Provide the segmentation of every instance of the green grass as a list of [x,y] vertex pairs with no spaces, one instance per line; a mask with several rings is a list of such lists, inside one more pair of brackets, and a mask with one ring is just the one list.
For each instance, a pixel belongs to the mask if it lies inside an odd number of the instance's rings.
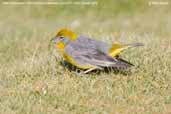
[[[91,7],[87,6],[67,6],[69,7],[61,6],[4,6],[0,7],[0,79],[0,113],[5,114],[60,114],[134,114],[171,114],[171,60],[171,33],[170,8],[167,6],[148,6],[148,2],[144,1],[126,2],[126,0],[105,3],[101,0],[99,0],[99,5]],[[69,27],[79,34],[83,34],[108,42],[118,42],[125,43],[142,42],[146,46],[135,49],[131,49],[121,54],[121,56],[137,66],[129,70],[117,73],[113,71],[107,73],[103,72],[97,73],[92,73],[85,75],[78,76],[71,72],[66,68],[60,65],[60,57],[53,46],[49,45],[51,38],[55,35],[56,30],[61,27]],[[75,13],[70,13],[75,11]]]

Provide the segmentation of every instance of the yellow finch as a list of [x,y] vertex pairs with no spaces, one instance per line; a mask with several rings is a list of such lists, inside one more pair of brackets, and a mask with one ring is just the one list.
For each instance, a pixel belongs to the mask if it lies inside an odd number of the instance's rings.
[[58,30],[56,36],[52,39],[52,43],[54,43],[56,47],[59,52],[63,57],[65,61],[77,67],[85,70],[84,74],[85,73],[87,73],[95,69],[102,69],[105,67],[123,68],[127,68],[131,66],[133,66],[134,65],[130,63],[118,57],[118,56],[120,53],[122,51],[131,47],[140,46],[144,45],[142,43],[126,44],[111,44],[111,45],[101,41],[84,36],[78,36],[72,31],[66,28],[61,28],[63,29]]

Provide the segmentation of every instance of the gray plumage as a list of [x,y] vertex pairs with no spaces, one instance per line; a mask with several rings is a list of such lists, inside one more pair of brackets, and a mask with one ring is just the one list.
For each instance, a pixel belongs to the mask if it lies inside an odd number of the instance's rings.
[[108,44],[101,41],[96,40],[81,36],[78,37],[78,38],[66,45],[65,49],[65,53],[66,53],[75,60],[76,63],[82,66],[91,65],[96,66],[101,68],[106,67],[126,68],[132,66],[132,64],[127,62],[127,61],[117,58],[113,58],[109,56],[106,54],[111,46],[111,45]]

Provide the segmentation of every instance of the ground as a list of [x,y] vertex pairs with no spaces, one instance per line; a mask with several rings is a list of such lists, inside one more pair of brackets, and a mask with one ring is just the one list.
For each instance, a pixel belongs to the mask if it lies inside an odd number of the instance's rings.
[[[1,4],[0,11],[0,98],[0,113],[5,114],[91,114],[171,114],[171,58],[171,20],[170,9],[169,5],[148,5],[149,1],[135,0],[135,3],[122,0],[119,2],[116,0],[110,0],[106,3],[101,0],[97,0],[98,4],[94,6],[85,6],[79,5],[75,6],[71,5],[62,6],[31,5],[5,5]],[[122,57],[135,65],[135,66],[128,70],[117,72],[113,71],[107,72],[90,73],[85,75],[77,75],[60,64],[61,58],[54,47],[50,43],[51,38],[56,34],[56,30],[61,27],[68,27],[75,31],[78,34],[83,34],[109,43],[113,42],[126,43],[142,42],[146,46],[128,50],[121,54]]]

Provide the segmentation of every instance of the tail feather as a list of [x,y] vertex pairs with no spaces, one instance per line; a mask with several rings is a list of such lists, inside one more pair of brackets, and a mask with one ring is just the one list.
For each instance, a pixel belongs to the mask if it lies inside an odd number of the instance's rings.
[[127,44],[123,45],[117,44],[113,44],[111,48],[109,50],[109,56],[114,57],[121,53],[123,51],[129,48],[141,46],[145,46],[144,45],[143,43],[135,43],[131,44]]
[[144,44],[142,43],[134,43],[132,44],[127,44],[128,47],[133,47],[144,46]]

